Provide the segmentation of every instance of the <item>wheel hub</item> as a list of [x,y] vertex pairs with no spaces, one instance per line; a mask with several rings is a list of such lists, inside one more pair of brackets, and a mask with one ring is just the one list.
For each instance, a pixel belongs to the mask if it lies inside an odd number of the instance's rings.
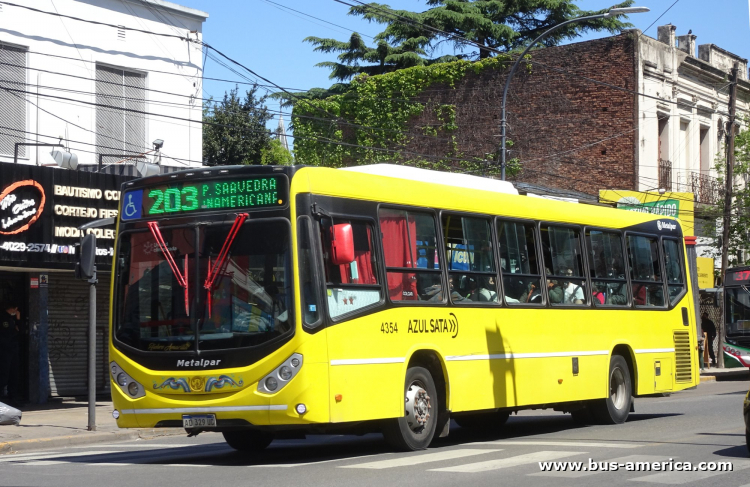
[[615,368],[612,372],[610,379],[610,396],[613,404],[619,411],[624,407],[627,400],[626,395],[626,388],[624,375],[619,368]]
[[420,385],[415,383],[410,385],[406,392],[406,404],[405,411],[408,424],[413,431],[421,431],[425,426],[430,418],[431,399],[424,388]]

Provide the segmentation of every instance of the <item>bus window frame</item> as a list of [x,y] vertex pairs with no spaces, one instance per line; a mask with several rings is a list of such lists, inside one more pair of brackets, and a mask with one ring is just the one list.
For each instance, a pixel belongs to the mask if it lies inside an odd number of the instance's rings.
[[472,301],[467,299],[460,301],[453,301],[451,292],[449,300],[450,306],[463,306],[496,308],[504,305],[504,298],[500,301],[499,297],[502,290],[502,286],[499,280],[498,257],[498,243],[495,230],[495,223],[496,215],[480,213],[475,213],[441,209],[438,213],[438,222],[440,223],[441,243],[441,253],[444,261],[445,275],[446,283],[450,276],[451,271],[448,268],[448,261],[445,246],[445,239],[442,226],[442,219],[444,215],[481,219],[487,221],[490,227],[489,240],[493,247],[492,255],[495,272],[481,272],[469,271],[465,274],[473,274],[485,276],[491,276],[495,278],[498,300],[494,302],[489,301],[485,302]]
[[[315,237],[315,227],[313,219],[308,215],[304,214],[297,217],[296,247],[298,259],[297,268],[297,272],[299,272],[299,226],[304,219],[309,235],[310,243],[312,280],[315,284],[315,292],[321,311],[318,316],[318,320],[309,324],[304,321],[303,313],[300,313],[300,320],[303,330],[313,333],[325,328],[326,324],[327,308],[325,296],[321,289],[326,288],[324,280],[324,271],[322,268],[322,251],[319,247],[319,243]],[[299,308],[301,309],[303,292],[300,286],[299,291],[300,299]],[[301,284],[301,279],[296,280]],[[322,288],[320,283],[323,283]]]
[[669,302],[668,298],[666,281],[665,277],[664,260],[661,255],[663,253],[661,240],[663,236],[642,232],[625,231],[624,234],[625,237],[626,251],[629,252],[629,246],[627,240],[630,236],[639,237],[655,238],[657,242],[657,249],[660,254],[658,258],[660,271],[662,278],[662,289],[665,305],[661,306],[653,306],[637,305],[635,301],[634,288],[634,283],[656,283],[656,281],[644,281],[632,279],[632,272],[629,253],[626,254],[628,279],[630,283],[630,291],[632,298],[632,310],[655,311],[667,311],[673,309]]
[[[440,224],[440,215],[439,211],[433,208],[412,206],[408,205],[400,205],[388,203],[379,203],[376,208],[377,218],[377,228],[378,240],[377,244],[380,249],[382,261],[381,267],[384,274],[384,284],[387,290],[387,274],[389,269],[399,272],[417,272],[440,273],[440,278],[442,289],[446,288],[448,281],[445,256],[441,249],[443,240],[442,228]],[[380,225],[380,213],[381,209],[390,210],[399,210],[408,212],[425,213],[432,215],[435,227],[436,245],[440,244],[440,249],[436,248],[440,266],[439,270],[430,269],[391,267],[386,267],[385,257],[385,253],[383,245],[383,236]],[[444,307],[449,304],[447,297],[443,296],[443,301],[425,301],[421,300],[409,301],[395,301],[390,298],[390,292],[386,291],[386,299],[389,304],[398,307],[402,306],[409,307],[419,306],[430,307]]]
[[[120,267],[119,262],[113,268],[114,290],[114,303],[112,317],[112,339],[116,347],[123,347],[134,352],[141,353],[147,352],[156,353],[152,351],[146,351],[138,349],[124,343],[117,338],[117,325],[121,322],[120,311],[121,300],[125,297],[120,286],[121,278]],[[134,226],[125,230],[118,232],[117,239],[115,243],[115,259],[119,260],[119,253],[122,243],[122,238],[127,235],[138,233],[145,233],[150,232],[146,221],[154,221],[159,222],[159,219],[141,220],[133,222]],[[196,255],[195,261],[196,269],[200,269],[200,256],[198,250],[199,239],[198,224],[195,222],[191,223],[181,223],[177,225],[169,226],[159,226],[160,230],[169,230],[185,228],[189,228],[193,230],[194,234],[194,247]],[[200,279],[195,279],[194,289],[193,290],[195,299],[191,300],[190,311],[190,316],[193,317],[197,311],[196,307],[198,302],[198,298],[201,288],[200,283]],[[191,352],[195,353],[198,349],[199,335],[198,326],[195,326],[194,335],[196,349]],[[167,219],[162,219],[164,221],[170,221]]]
[[[194,230],[196,261],[196,269],[200,269],[201,259],[199,250],[200,236],[200,229],[207,227],[222,225],[231,225],[234,220],[223,218],[209,221],[192,220],[188,223],[181,223],[171,226],[159,226],[160,230],[180,228],[190,228]],[[269,346],[290,339],[296,334],[296,322],[297,312],[295,299],[290,299],[288,311],[294,316],[295,320],[287,333],[279,336],[266,343],[256,346],[231,348],[232,351],[255,349],[259,346]],[[279,216],[271,217],[256,217],[246,219],[242,226],[260,222],[282,222],[288,226],[290,250],[293,254],[295,244],[292,223],[289,218]],[[122,236],[130,234],[150,231],[145,222],[138,220],[133,227],[118,233],[115,249],[119,252]],[[150,352],[136,349],[120,341],[116,337],[114,327],[115,313],[119,312],[119,307],[113,308],[112,338],[116,348],[123,347],[137,353],[163,353],[161,352]],[[200,296],[203,290],[201,279],[197,278],[194,285],[195,298],[191,303],[190,314],[198,319],[196,306],[201,300]],[[191,353],[200,352],[208,353],[218,351],[210,349],[203,350],[199,349],[200,330],[197,325],[194,332],[195,350]],[[114,272],[112,277],[116,279],[114,288],[118,307],[121,296],[119,290],[120,274],[119,269]],[[293,294],[296,292],[296,284],[295,273],[292,269],[289,273],[290,282],[289,286]],[[171,219],[152,219],[147,221],[162,221],[167,222]],[[290,265],[294,267],[294,257],[290,255]],[[236,215],[234,213],[224,215]]]
[[[544,258],[543,247],[541,239],[541,226],[544,225],[571,229],[579,231],[579,250],[581,253],[583,280],[585,280],[587,287],[584,293],[587,301],[583,304],[566,304],[562,303],[553,305],[547,296],[546,307],[556,309],[589,309],[593,308],[593,297],[590,293],[591,289],[591,283],[589,274],[588,261],[586,253],[584,226],[575,224],[547,221],[549,220],[542,221],[538,221],[537,230],[539,238],[540,255],[542,264],[541,271],[545,285],[548,277],[546,270],[547,266]],[[556,280],[560,280],[561,276],[549,275]],[[547,295],[547,286],[543,285],[545,292]],[[574,276],[574,279],[580,280],[582,279]]]
[[[661,263],[663,270],[665,289],[668,305],[669,310],[676,308],[684,298],[688,291],[688,279],[689,279],[685,265],[686,257],[683,246],[684,246],[684,238],[659,236],[660,249],[663,255],[663,258]],[[666,252],[664,252],[663,240],[669,240],[674,241],[677,245],[679,256],[679,263],[683,279],[683,291],[676,297],[674,306],[671,303],[671,299],[668,299],[669,295],[669,285],[666,273]]]
[[[511,309],[540,309],[547,308],[548,300],[546,286],[542,283],[546,282],[544,278],[543,265],[540,265],[541,247],[539,228],[538,226],[540,222],[536,220],[495,216],[493,223],[493,231],[496,244],[496,265],[500,281],[499,282],[503,283],[501,287],[502,297],[502,305]],[[527,224],[531,225],[535,234],[535,240],[534,244],[538,266],[540,272],[539,276],[541,289],[542,303],[537,304],[529,303],[515,303],[511,304],[507,303],[504,289],[503,272],[500,264],[501,260],[499,236],[497,229],[500,222],[509,222]],[[523,277],[537,277],[537,275],[527,274],[512,274]]]
[[[615,310],[632,309],[634,306],[634,301],[632,295],[632,286],[630,276],[630,271],[628,259],[627,246],[625,232],[619,229],[615,229],[595,226],[584,226],[584,244],[586,247],[586,260],[588,266],[588,252],[592,251],[588,247],[586,239],[586,232],[593,231],[598,231],[610,233],[615,233],[619,235],[620,239],[622,255],[624,260],[623,264],[625,273],[625,278],[627,291],[627,303],[623,305],[612,305],[602,304],[598,305],[592,301],[594,309]],[[609,281],[609,279],[601,278],[596,280]],[[618,279],[613,279],[612,282],[622,282]],[[590,266],[588,272],[589,277],[592,281],[590,274]]]
[[[378,246],[377,237],[379,233],[379,223],[370,216],[355,214],[328,212],[328,214],[316,219],[314,229],[317,235],[315,239],[319,247],[320,281],[324,294],[322,302],[325,310],[325,315],[330,326],[372,313],[385,304],[385,298],[387,283],[381,270],[384,265],[383,256]],[[328,305],[327,292],[330,283],[325,279],[325,259],[323,253],[325,247],[322,241],[322,225],[320,221],[324,218],[329,218],[332,222],[336,219],[365,221],[372,225],[372,240],[371,244],[377,260],[376,273],[380,283],[374,285],[360,284],[339,284],[334,286],[344,289],[377,289],[381,292],[380,301],[372,304],[335,317],[331,316]],[[321,328],[328,326],[324,324]]]

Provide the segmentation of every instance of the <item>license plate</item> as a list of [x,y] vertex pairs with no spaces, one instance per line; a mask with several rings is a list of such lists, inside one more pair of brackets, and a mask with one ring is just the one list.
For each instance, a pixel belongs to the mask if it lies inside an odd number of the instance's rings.
[[216,420],[215,415],[211,414],[207,414],[205,415],[182,415],[184,429],[185,428],[212,428],[216,427]]

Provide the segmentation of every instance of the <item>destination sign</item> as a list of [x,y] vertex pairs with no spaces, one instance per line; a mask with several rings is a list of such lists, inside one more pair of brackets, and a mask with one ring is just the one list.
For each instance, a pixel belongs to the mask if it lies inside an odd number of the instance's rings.
[[142,218],[150,218],[189,213],[196,211],[225,210],[249,210],[283,206],[287,200],[288,190],[285,176],[276,175],[265,177],[251,177],[194,182],[179,182],[128,191],[123,198],[121,216],[122,220],[132,220]]
[[750,270],[735,270],[737,271],[728,270],[726,274],[727,276],[727,284],[736,283],[741,283],[750,284]]

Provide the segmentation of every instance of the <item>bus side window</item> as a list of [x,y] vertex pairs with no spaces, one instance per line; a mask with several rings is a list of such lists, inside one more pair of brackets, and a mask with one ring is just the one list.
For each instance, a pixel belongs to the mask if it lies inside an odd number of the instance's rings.
[[422,301],[445,302],[445,296],[443,291],[434,217],[428,213],[383,208],[378,211],[383,245],[390,301]]
[[663,245],[665,264],[666,279],[668,286],[670,304],[675,305],[680,298],[685,290],[685,282],[683,268],[683,261],[680,251],[678,242],[670,239],[662,239]]
[[490,222],[485,219],[446,214],[442,214],[442,221],[446,262],[449,273],[449,278],[453,283],[452,301],[467,304],[478,302],[491,303],[497,303],[498,299],[493,250],[491,239],[491,231]]
[[318,302],[317,287],[314,277],[314,263],[312,242],[310,236],[310,221],[307,216],[298,217],[299,276],[302,316],[304,324],[312,327],[320,323],[320,303]]
[[330,316],[334,318],[379,303],[381,299],[381,289],[377,274],[377,264],[373,238],[374,234],[372,225],[368,221],[342,218],[335,218],[335,224],[347,223],[351,224],[354,246],[354,260],[348,263],[338,264],[331,261],[332,252],[331,245],[331,219],[321,219],[321,239],[323,246],[328,306]]
[[527,222],[498,221],[498,244],[501,258],[500,262],[505,300],[508,305],[528,304],[537,305],[543,305],[543,295],[541,285],[541,274],[536,251],[536,241],[535,224]]
[[550,303],[556,305],[586,306],[590,301],[586,278],[583,271],[583,263],[580,233],[578,229],[548,225],[541,225],[541,236],[543,255],[547,277],[547,286]]
[[586,230],[586,239],[588,250],[589,267],[590,277],[592,281],[592,299],[594,306],[600,307],[605,306],[628,306],[627,282],[625,272],[622,240],[620,234],[595,230]]
[[628,235],[627,239],[633,297],[636,307],[665,307],[664,292],[659,259],[658,240],[654,237],[650,237],[634,235]]

